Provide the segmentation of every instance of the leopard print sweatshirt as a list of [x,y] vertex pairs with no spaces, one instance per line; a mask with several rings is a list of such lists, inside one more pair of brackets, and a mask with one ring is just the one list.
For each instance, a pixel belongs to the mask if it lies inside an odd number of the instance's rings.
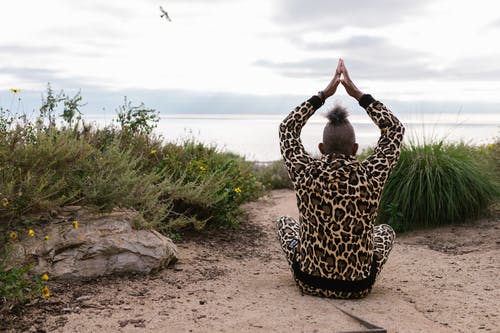
[[355,157],[341,154],[332,154],[324,155],[319,159],[312,158],[305,150],[300,139],[301,130],[307,121],[322,104],[319,96],[314,96],[294,109],[280,124],[279,131],[281,153],[295,190],[300,217],[300,226],[299,231],[300,241],[296,248],[296,258],[302,271],[310,275],[333,279],[354,281],[364,279],[369,276],[373,260],[373,223],[376,218],[381,192],[388,177],[399,157],[405,127],[381,102],[375,101],[371,95],[363,95],[359,102],[380,130],[381,134],[374,152],[363,162],[359,162]]

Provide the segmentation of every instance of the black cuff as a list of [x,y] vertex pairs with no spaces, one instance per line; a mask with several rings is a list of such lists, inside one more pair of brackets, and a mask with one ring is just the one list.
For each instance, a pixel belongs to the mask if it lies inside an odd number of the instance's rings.
[[316,95],[315,95],[308,99],[308,101],[311,105],[312,104],[315,110],[319,109],[323,104],[323,103],[320,97]]
[[375,101],[375,99],[369,94],[365,94],[361,96],[359,100],[359,105],[362,107],[366,109],[369,105]]

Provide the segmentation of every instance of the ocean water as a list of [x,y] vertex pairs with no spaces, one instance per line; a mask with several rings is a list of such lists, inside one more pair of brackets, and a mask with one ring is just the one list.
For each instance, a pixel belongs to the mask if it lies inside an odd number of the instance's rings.
[[[176,142],[187,139],[194,139],[203,143],[217,146],[221,150],[231,151],[243,155],[249,160],[262,161],[271,161],[280,159],[278,132],[278,126],[286,115],[249,115],[227,114],[167,114],[162,116],[155,132],[162,135],[166,140]],[[463,141],[472,144],[485,144],[490,143],[500,136],[500,114],[490,113],[476,114],[443,113],[439,114],[397,115],[406,127],[405,141],[422,142],[432,140],[444,140],[452,142]],[[359,113],[349,116],[355,130],[357,141],[361,149],[376,145],[380,132],[367,115]],[[322,132],[327,120],[321,115],[314,115],[303,129],[301,137],[305,148],[313,154],[319,154],[317,146],[322,138]],[[91,115],[85,118],[102,126],[111,123],[113,115]]]

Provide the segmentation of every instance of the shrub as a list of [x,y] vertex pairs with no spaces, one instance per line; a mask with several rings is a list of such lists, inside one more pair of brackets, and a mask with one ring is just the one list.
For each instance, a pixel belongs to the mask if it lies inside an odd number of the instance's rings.
[[26,277],[29,270],[29,267],[6,269],[5,264],[0,261],[0,313],[1,313],[18,304],[23,303],[32,298],[42,295],[42,289],[43,287],[38,277],[33,280]]
[[124,103],[117,110],[117,114],[118,118],[116,121],[120,124],[121,130],[133,133],[144,134],[149,135],[157,125],[159,118],[159,114],[156,110],[148,108],[147,109],[143,103],[134,107],[131,102],[125,96]]
[[[34,124],[24,115],[12,117],[8,111],[1,108],[0,155],[0,201],[0,227],[15,225],[27,214],[43,211],[49,211],[61,206],[74,204],[95,206],[103,210],[110,210],[118,206],[138,209],[148,222],[138,227],[154,227],[169,231],[188,225],[200,227],[235,225],[240,212],[238,207],[244,202],[256,198],[262,194],[262,187],[253,174],[253,165],[238,155],[219,151],[216,147],[208,146],[189,140],[179,143],[163,143],[162,138],[151,133],[159,119],[157,112],[142,105],[134,106],[126,98],[124,103],[117,111],[119,127],[113,125],[100,129],[84,123],[79,108],[83,105],[80,93],[70,98],[62,91],[57,94],[49,86]],[[60,128],[56,126],[58,110],[64,122]],[[15,123],[11,120],[16,117],[25,121]]]
[[[9,247],[4,239],[17,237],[13,230],[22,230],[25,223],[38,223],[29,218],[31,214],[51,211],[66,205],[79,205],[94,206],[102,210],[110,210],[116,207],[134,208],[140,212],[144,218],[135,220],[138,228],[154,228],[171,234],[187,226],[198,228],[229,226],[235,226],[240,213],[239,206],[244,202],[256,198],[262,194],[262,187],[253,174],[253,165],[240,156],[189,140],[179,144],[165,143],[152,132],[158,120],[158,113],[142,105],[133,106],[126,100],[118,112],[118,122],[121,127],[110,126],[98,129],[84,123],[79,110],[81,103],[80,93],[71,98],[61,92],[56,95],[48,85],[47,95],[43,99],[39,114],[34,123],[25,115],[12,115],[9,110],[0,108],[0,241],[0,250],[5,255],[0,257],[0,310],[8,303],[22,302],[41,294],[49,295],[47,287],[42,284],[39,277],[30,280],[27,274],[29,267],[9,268],[6,260]],[[57,112],[62,102],[62,126],[56,126]]]
[[1,199],[7,204],[0,206],[0,220],[14,222],[27,214],[42,211],[49,211],[61,206],[75,204],[95,206],[102,210],[109,210],[118,206],[134,208],[140,211],[153,226],[163,220],[168,203],[163,204],[160,200],[162,193],[158,185],[162,178],[154,172],[145,172],[140,169],[140,161],[128,151],[121,149],[118,142],[113,141],[100,149],[77,137],[72,130],[37,131],[35,140],[24,142],[17,135],[3,136],[0,140],[0,177]]
[[293,189],[293,185],[289,177],[285,166],[283,160],[279,160],[273,162],[269,164],[263,165],[255,164],[255,173],[258,180],[268,189]]
[[[50,297],[50,291],[45,283],[49,278],[47,274],[41,276],[29,274],[30,266],[18,267],[10,267],[8,259],[8,250],[12,245],[12,239],[7,240],[7,236],[0,235],[2,242],[0,246],[0,316],[5,312],[18,305],[26,302],[33,298],[41,296]],[[11,239],[15,235],[17,241],[17,232],[11,232]]]
[[166,186],[165,195],[173,201],[173,218],[164,226],[168,229],[176,229],[189,224],[199,227],[209,226],[217,227],[237,224],[237,219],[240,213],[239,207],[243,202],[258,198],[262,193],[262,186],[253,173],[253,165],[241,157],[232,153],[218,151],[216,147],[203,145],[192,140],[187,140],[179,144],[168,143],[149,156],[158,162],[155,167],[157,171],[166,176]]
[[82,114],[79,108],[83,106],[81,93],[79,92],[72,97],[70,97],[62,90],[56,94],[48,83],[46,95],[42,95],[42,104],[39,110],[39,115],[36,121],[36,125],[38,129],[43,129],[47,130],[56,126],[56,120],[57,116],[56,111],[60,109],[59,105],[63,103],[62,112],[59,116],[61,116],[63,121],[70,127],[75,126],[76,129],[82,119]]
[[409,230],[421,227],[429,227],[452,223],[460,223],[472,218],[478,217],[499,195],[499,174],[492,169],[493,161],[491,156],[498,145],[490,145],[487,151],[461,143],[457,144],[445,143],[441,141],[422,145],[409,144],[402,147],[400,160],[390,176],[382,194],[379,212],[378,223],[385,223],[389,222],[399,231]]

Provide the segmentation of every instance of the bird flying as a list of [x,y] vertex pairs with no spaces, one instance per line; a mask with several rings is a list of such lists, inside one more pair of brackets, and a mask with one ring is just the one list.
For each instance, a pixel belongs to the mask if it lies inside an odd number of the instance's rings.
[[160,10],[162,13],[163,14],[159,16],[162,18],[165,17],[168,21],[172,21],[171,20],[168,14],[162,7],[163,6],[160,6]]

